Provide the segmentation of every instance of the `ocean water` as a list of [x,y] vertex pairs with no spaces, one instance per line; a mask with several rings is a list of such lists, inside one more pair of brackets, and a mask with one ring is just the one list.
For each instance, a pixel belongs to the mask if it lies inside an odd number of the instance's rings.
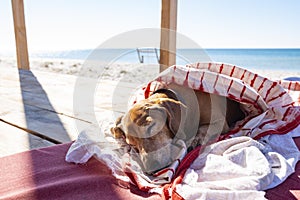
[[[250,69],[266,69],[277,70],[300,71],[300,49],[204,49],[206,50],[198,49],[178,49],[176,55],[176,60],[177,64],[181,65],[198,62],[212,61],[232,64]],[[142,58],[144,63],[158,63],[159,51],[158,49],[156,54],[153,48],[146,52],[140,52],[140,57],[136,49],[103,49],[93,50],[89,49],[85,50],[79,50],[43,53],[35,54],[32,56],[37,57],[49,58],[72,59],[96,59],[100,61],[126,63],[139,63]]]

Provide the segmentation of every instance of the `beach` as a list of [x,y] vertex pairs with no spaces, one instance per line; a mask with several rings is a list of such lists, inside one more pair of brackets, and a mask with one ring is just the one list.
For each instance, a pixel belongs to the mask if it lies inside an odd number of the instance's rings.
[[[126,63],[111,63],[107,64],[96,63],[96,67],[89,67],[89,61],[82,60],[78,59],[64,59],[42,58],[31,58],[30,61],[30,69],[33,70],[44,71],[54,73],[65,74],[77,76],[81,76],[106,80],[110,80],[117,81],[122,79],[122,81],[141,84],[145,82],[154,78],[158,75],[159,71],[159,65],[157,64]],[[249,69],[249,70],[259,74],[272,80],[281,80],[288,77],[293,77],[297,76],[300,77],[300,71],[284,70],[256,69]],[[0,57],[0,68],[17,68],[17,63],[15,58],[7,57]]]

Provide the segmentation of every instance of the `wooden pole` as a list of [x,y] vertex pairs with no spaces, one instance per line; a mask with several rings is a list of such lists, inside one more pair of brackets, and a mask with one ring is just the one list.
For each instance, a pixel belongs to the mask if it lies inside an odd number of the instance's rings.
[[12,5],[14,24],[15,37],[16,45],[17,60],[18,68],[20,69],[24,69],[29,70],[29,64],[28,53],[27,42],[26,31],[25,22],[24,9],[24,5],[23,0],[12,0]]
[[177,0],[162,0],[161,21],[161,26],[160,47],[160,71],[164,70],[168,67],[172,65],[176,64],[176,41],[177,19]]

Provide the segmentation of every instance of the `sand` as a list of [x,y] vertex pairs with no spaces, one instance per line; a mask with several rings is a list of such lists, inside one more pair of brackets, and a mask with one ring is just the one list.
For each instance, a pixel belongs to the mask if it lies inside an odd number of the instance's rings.
[[[109,63],[111,64],[79,60],[56,59],[42,58],[34,58],[30,60],[30,69],[35,70],[51,72],[56,73],[73,75],[78,76],[82,76],[106,80],[113,80],[117,81],[122,79],[122,81],[136,83],[144,83],[149,80],[153,79],[159,72],[159,66],[156,64],[142,64],[138,63],[134,64],[130,63]],[[294,77],[296,76],[300,77],[300,71],[291,71],[269,70],[262,70],[264,69],[257,70],[251,69],[251,71],[255,72],[272,80],[279,80],[283,79],[287,77]],[[7,57],[0,57],[0,68],[17,68],[17,64],[16,59]]]

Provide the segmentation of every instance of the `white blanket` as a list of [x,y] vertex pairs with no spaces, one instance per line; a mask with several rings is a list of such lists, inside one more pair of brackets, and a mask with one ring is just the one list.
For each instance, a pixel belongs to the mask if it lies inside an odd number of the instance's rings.
[[[238,137],[221,141],[206,147],[193,162],[187,170],[184,176],[182,183],[176,185],[175,191],[186,199],[264,199],[264,190],[274,187],[283,182],[288,176],[294,172],[295,166],[300,158],[300,153],[292,138],[300,136],[300,126],[287,134],[283,135],[269,135],[264,137],[257,141],[245,136]],[[135,161],[131,159],[126,149],[120,149],[118,143],[108,136],[106,137],[101,137],[97,128],[91,128],[81,133],[75,143],[74,142],[66,156],[66,161],[77,163],[85,163],[93,156],[106,163],[112,170],[115,177],[128,183],[133,181],[124,172],[134,172],[137,176],[134,183],[156,192],[161,192],[161,188],[157,184],[153,184],[154,179],[150,179],[145,175],[142,172]],[[132,168],[125,169],[126,163],[131,163]],[[170,179],[163,183],[170,183]],[[170,197],[174,191],[170,190]]]
[[298,128],[286,135],[274,135],[266,136],[257,141],[243,136],[221,141],[205,148],[185,173],[182,183],[176,186],[176,192],[186,199],[212,199],[216,200],[233,199],[264,199],[264,190],[274,187],[283,182],[294,170],[296,164],[300,158],[300,153],[297,147],[292,140],[292,136],[300,136],[300,125]]

